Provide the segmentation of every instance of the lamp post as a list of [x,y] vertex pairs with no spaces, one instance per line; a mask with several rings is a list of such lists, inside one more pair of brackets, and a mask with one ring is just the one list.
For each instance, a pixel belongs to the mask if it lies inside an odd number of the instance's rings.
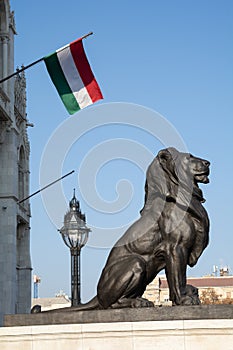
[[86,225],[86,221],[85,214],[82,214],[79,205],[79,203],[75,196],[75,190],[72,198],[69,204],[70,208],[64,217],[64,225],[59,231],[65,244],[69,247],[71,255],[71,306],[76,306],[81,304],[80,291],[81,287],[80,274],[80,260],[81,248],[86,244],[90,230]]

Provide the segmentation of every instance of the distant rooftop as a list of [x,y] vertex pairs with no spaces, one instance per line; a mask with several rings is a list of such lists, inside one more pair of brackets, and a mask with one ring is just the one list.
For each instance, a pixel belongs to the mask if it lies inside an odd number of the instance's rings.
[[49,298],[33,298],[32,301],[32,307],[36,305],[40,305],[43,312],[44,311],[59,308],[69,307],[71,305],[71,301],[65,296],[61,296]]
[[[193,277],[187,278],[187,284],[190,284],[196,287],[233,287],[233,276],[223,276],[219,277],[208,276],[204,277]],[[168,288],[167,280],[163,277],[161,278],[160,279],[161,283],[160,288]]]

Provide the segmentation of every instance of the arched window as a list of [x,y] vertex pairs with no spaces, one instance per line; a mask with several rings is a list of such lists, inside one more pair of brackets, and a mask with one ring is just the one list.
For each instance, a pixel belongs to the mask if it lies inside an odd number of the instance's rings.
[[8,27],[7,18],[8,13],[9,9],[9,5],[7,0],[0,0],[0,31],[2,32],[6,32]]
[[7,53],[7,45],[8,47],[7,40],[7,36],[9,24],[8,22],[9,14],[9,6],[8,1],[4,0],[0,0],[0,77],[3,78],[7,72],[7,58],[8,60]]
[[25,154],[23,146],[21,146],[20,149],[19,153],[18,172],[18,199],[20,200],[24,198],[25,196],[26,177],[25,179],[26,172],[26,165]]

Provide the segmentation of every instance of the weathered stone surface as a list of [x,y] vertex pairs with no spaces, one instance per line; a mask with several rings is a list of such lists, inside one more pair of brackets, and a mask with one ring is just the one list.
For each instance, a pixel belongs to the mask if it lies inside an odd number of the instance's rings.
[[125,309],[115,309],[72,312],[48,312],[36,314],[31,314],[5,315],[4,320],[4,326],[8,327],[11,326],[47,325],[64,324],[104,323],[119,322],[151,321],[189,320],[221,319],[233,319],[233,305],[201,305],[199,306],[188,306],[165,307]]
[[[14,79],[9,79],[0,85],[0,264],[1,268],[0,283],[0,310],[2,314],[11,313],[22,313],[29,312],[31,307],[31,271],[30,246],[30,211],[29,200],[18,205],[18,200],[25,198],[29,195],[29,158],[30,150],[27,132],[26,95],[26,81],[24,72],[17,75]],[[10,0],[0,1],[1,13],[0,47],[1,67],[1,78],[6,77],[9,73],[14,71],[14,35],[16,34],[14,23],[14,13],[10,10]]]
[[121,349],[134,350],[153,350],[157,349],[164,350],[218,350],[224,348],[224,350],[232,350],[233,338],[233,320],[189,320],[159,321],[110,323],[51,325],[45,325],[18,327],[4,327],[0,328],[0,338],[1,350],[41,350],[43,349],[56,350],[60,349],[65,350],[75,349],[84,350],[90,349],[101,350],[117,350]]

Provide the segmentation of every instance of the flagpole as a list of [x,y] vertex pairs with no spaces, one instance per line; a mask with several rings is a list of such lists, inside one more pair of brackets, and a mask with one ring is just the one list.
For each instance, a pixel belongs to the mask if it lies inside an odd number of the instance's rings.
[[59,181],[70,175],[75,172],[73,169],[72,171],[64,175],[58,179],[50,183],[44,187],[38,190],[32,194],[27,197],[22,199],[17,202],[17,204],[19,204],[25,201],[35,195],[46,189]]
[[81,37],[80,40],[82,40],[86,38],[91,35],[93,35],[93,32],[92,31],[88,33]]
[[[20,69],[17,68],[15,72],[8,76],[0,80],[0,83],[2,83],[7,80],[20,73],[33,66],[34,65],[35,65],[44,60],[44,57],[41,58],[31,63],[26,66],[22,66],[22,68]],[[90,32],[86,34],[79,39],[80,40],[82,40],[93,34],[93,32]],[[61,51],[65,49],[69,44],[65,46],[61,49]]]
[[15,72],[8,76],[0,80],[0,83],[2,83],[7,80],[18,74],[34,65],[42,61],[44,59],[42,58],[39,59],[26,66],[22,66],[22,68],[21,69],[17,69]]

